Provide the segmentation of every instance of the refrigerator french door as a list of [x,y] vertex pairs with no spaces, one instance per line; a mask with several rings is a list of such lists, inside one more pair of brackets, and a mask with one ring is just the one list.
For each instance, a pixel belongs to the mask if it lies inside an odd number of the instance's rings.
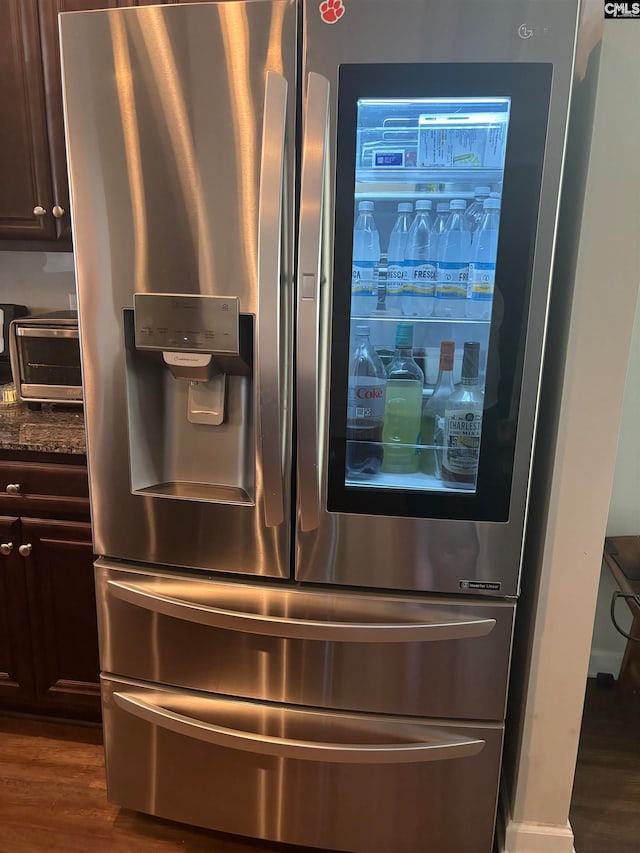
[[[61,41],[93,526],[109,798],[123,806],[220,830],[309,846],[362,853],[489,853],[495,819],[506,693],[577,18],[575,0],[526,4],[357,0],[316,4],[282,0],[143,7],[61,15]],[[399,301],[389,283],[389,239],[400,204],[416,210],[484,211],[486,197],[499,220],[496,257],[479,259],[468,236],[467,255],[454,261],[467,272],[447,291],[446,257],[432,256],[433,290],[404,282]],[[422,428],[422,408],[433,393],[437,354],[443,340],[453,343],[454,381],[460,386],[464,345],[472,343],[479,374],[473,441],[451,441],[478,456],[470,477],[449,481],[424,461],[440,451]],[[407,440],[390,439],[392,375],[387,379],[381,434],[354,435],[349,368],[363,326],[381,365],[392,360],[398,330],[419,370],[419,413]],[[374,213],[380,250],[371,267],[376,289],[360,300],[354,232],[360,209]],[[495,262],[495,286],[478,284],[474,271]],[[354,472],[354,452],[376,459],[375,470]],[[438,288],[458,299],[454,308],[437,306]],[[408,458],[408,470],[391,470],[396,451]],[[482,295],[480,311],[466,310],[473,293]]]

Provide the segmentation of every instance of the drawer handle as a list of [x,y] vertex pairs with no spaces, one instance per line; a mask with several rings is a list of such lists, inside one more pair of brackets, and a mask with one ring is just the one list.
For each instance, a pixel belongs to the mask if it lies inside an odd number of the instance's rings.
[[212,627],[270,636],[303,640],[382,643],[397,642],[418,642],[482,637],[488,635],[497,624],[494,618],[473,617],[463,618],[443,615],[434,621],[416,622],[348,622],[302,619],[239,611],[229,610],[158,593],[157,586],[109,580],[106,585],[113,596],[133,605],[171,617]]
[[[285,758],[290,758],[335,763],[366,764],[403,764],[471,757],[482,751],[486,741],[476,738],[466,738],[426,726],[422,730],[426,739],[419,740],[414,727],[411,732],[417,739],[413,742],[402,742],[401,737],[407,733],[407,726],[399,723],[396,737],[388,742],[366,744],[325,742],[272,736],[229,728],[169,710],[132,693],[114,692],[113,699],[119,708],[151,724],[184,736],[222,747]],[[261,706],[255,706],[256,715],[268,714],[271,709]],[[337,715],[338,725],[341,718]]]
[[21,544],[18,549],[19,554],[23,557],[27,557],[31,555],[32,551],[32,544]]
[[8,542],[6,543],[0,543],[0,553],[5,556],[9,556],[13,549],[13,542]]
[[21,494],[21,488],[20,484],[15,483],[11,483],[6,486],[6,494]]

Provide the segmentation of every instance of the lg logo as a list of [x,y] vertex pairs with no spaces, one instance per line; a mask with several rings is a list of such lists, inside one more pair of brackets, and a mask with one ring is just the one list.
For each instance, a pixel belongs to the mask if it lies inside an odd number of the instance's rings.
[[534,35],[534,31],[526,24],[521,24],[518,30],[518,34],[520,38],[525,40],[529,39]]

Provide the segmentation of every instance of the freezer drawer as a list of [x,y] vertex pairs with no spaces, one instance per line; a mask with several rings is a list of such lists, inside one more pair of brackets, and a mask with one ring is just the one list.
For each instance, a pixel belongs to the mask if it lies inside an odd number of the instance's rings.
[[120,676],[222,694],[328,708],[478,720],[503,720],[515,605],[504,602],[456,602],[446,599],[409,598],[218,581],[157,571],[153,573],[101,559],[95,564],[102,670]]
[[365,853],[424,853],[491,853],[503,731],[501,725],[454,725],[449,722],[337,713],[229,699],[191,691],[175,690],[102,677],[108,798],[119,805],[165,818],[239,834],[322,848]]

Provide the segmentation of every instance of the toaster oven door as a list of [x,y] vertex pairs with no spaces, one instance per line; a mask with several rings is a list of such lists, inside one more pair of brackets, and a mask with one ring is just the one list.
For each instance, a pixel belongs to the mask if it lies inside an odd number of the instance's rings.
[[82,403],[82,385],[78,328],[68,327],[22,326],[16,325],[15,331],[12,367],[19,395],[24,400],[28,401]]

